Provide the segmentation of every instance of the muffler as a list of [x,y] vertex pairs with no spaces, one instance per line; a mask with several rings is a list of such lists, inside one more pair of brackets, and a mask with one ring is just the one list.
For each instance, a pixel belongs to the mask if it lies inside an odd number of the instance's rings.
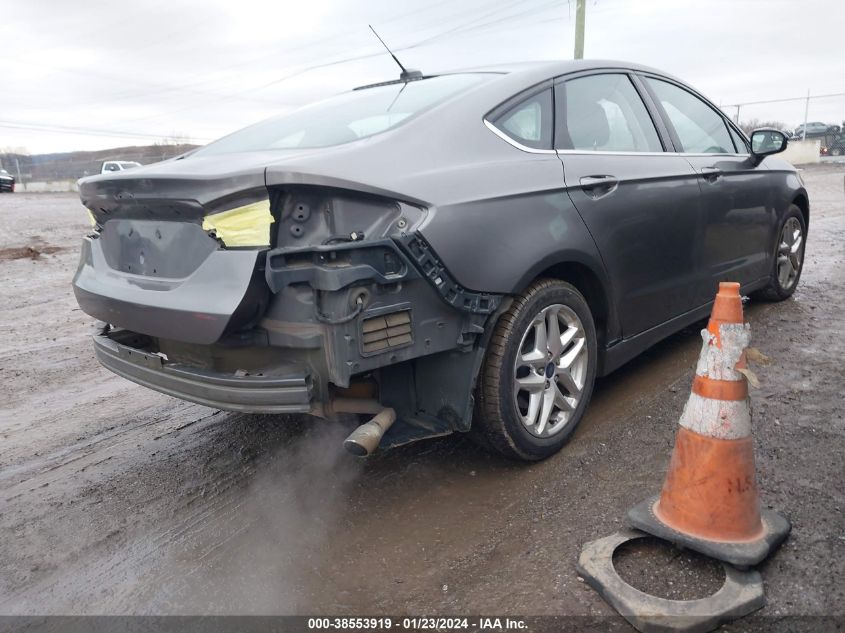
[[367,456],[374,452],[378,446],[384,434],[390,427],[395,422],[396,416],[395,410],[391,408],[385,408],[369,421],[363,424],[353,431],[344,442],[345,449],[354,455],[362,457]]

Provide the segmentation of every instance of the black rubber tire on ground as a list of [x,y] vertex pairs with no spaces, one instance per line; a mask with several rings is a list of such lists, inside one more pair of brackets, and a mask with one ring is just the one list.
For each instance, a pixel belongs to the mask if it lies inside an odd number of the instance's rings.
[[[478,380],[473,426],[470,436],[482,447],[499,453],[507,458],[524,461],[537,461],[553,455],[563,447],[582,418],[592,395],[597,363],[597,347],[595,325],[587,302],[578,290],[570,284],[554,279],[542,279],[535,282],[513,301],[509,309],[499,318],[489,343]],[[521,422],[512,396],[513,370],[523,335],[537,314],[546,307],[561,303],[575,312],[582,324],[588,357],[586,374],[580,400],[565,427],[553,436],[542,438],[532,435]]]
[[[778,227],[773,248],[773,259],[771,267],[769,284],[764,288],[751,294],[753,299],[772,302],[776,302],[785,300],[792,296],[799,283],[803,267],[806,244],[807,228],[803,213],[797,205],[792,204]],[[777,275],[778,264],[777,259],[781,236],[784,226],[789,219],[795,217],[801,226],[803,241],[801,261],[797,277],[792,285],[788,288],[783,288]]]

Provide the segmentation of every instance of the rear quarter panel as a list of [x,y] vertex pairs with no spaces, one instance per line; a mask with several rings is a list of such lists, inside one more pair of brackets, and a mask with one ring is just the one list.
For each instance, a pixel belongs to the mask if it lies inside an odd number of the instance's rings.
[[603,267],[595,245],[564,187],[561,161],[553,154],[534,155],[521,152],[514,160],[489,163],[477,169],[477,173],[463,176],[474,179],[479,189],[478,196],[433,208],[420,230],[460,283],[473,290],[507,294],[522,291],[531,280],[547,268],[561,262],[579,262],[603,276]]

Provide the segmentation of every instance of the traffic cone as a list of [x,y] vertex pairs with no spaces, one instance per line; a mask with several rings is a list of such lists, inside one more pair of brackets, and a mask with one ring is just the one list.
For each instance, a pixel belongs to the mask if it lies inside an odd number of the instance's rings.
[[745,349],[750,339],[749,326],[744,324],[739,283],[721,282],[707,328],[702,331],[703,344],[690,397],[681,416],[668,472],[659,498],[650,498],[631,509],[627,517],[633,526],[658,537],[726,562],[741,566],[754,565],[762,560],[785,539],[791,528],[787,519],[778,513],[760,508],[751,432],[751,417],[746,376],[742,372],[746,367]]

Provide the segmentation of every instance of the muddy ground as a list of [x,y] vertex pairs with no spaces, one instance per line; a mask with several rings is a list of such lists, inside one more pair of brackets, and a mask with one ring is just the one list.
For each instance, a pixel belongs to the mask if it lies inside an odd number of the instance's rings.
[[[89,340],[93,322],[77,308],[70,286],[80,239],[87,229],[85,212],[73,195],[19,193],[0,196],[0,497],[0,614],[489,614],[610,616],[613,612],[576,574],[573,565],[583,544],[619,529],[627,508],[660,489],[678,416],[688,393],[700,340],[696,326],[675,335],[598,384],[590,411],[567,448],[546,462],[526,466],[491,457],[460,436],[422,442],[361,461],[341,452],[344,429],[304,418],[232,414],[182,402],[129,383],[97,366]],[[758,620],[731,625],[730,631],[794,627],[784,616],[845,616],[845,492],[845,369],[845,205],[842,164],[804,170],[812,206],[806,266],[798,293],[784,304],[747,304],[755,345],[773,361],[755,369],[763,385],[752,393],[759,478],[764,504],[787,513],[795,526],[787,543],[761,567],[768,603]],[[678,598],[718,584],[719,571],[687,557],[661,555],[661,561],[634,551],[618,562],[628,578]]]

